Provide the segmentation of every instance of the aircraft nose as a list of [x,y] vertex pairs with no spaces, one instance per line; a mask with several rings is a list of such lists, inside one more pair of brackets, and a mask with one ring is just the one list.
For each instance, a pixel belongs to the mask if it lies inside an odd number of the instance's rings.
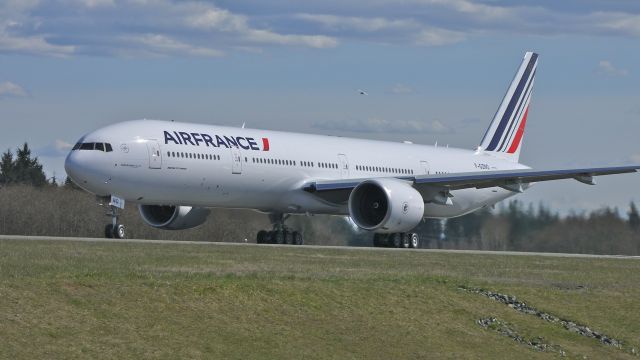
[[80,166],[78,157],[76,151],[72,151],[66,157],[64,166],[66,173],[74,182],[78,183],[78,177]]

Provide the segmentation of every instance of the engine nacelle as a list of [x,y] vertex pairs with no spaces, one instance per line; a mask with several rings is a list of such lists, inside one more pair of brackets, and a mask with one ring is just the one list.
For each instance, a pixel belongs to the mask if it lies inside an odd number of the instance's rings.
[[183,230],[199,226],[205,222],[211,210],[203,208],[197,208],[186,206],[171,206],[149,205],[139,205],[139,212],[143,220],[149,225],[156,228],[167,230]]
[[402,180],[394,179],[370,179],[362,182],[353,189],[348,200],[348,205],[350,216],[357,226],[363,229],[383,233],[407,232],[419,224],[424,215],[424,202],[421,194],[408,183]]

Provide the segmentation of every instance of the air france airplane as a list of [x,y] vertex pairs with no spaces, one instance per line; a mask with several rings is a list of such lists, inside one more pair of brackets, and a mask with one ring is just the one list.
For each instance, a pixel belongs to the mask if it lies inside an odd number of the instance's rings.
[[538,63],[538,55],[528,51],[477,150],[469,150],[348,138],[153,120],[140,120],[117,123],[89,133],[81,138],[66,158],[65,169],[75,184],[94,194],[110,209],[111,223],[104,228],[106,237],[125,238],[125,227],[119,221],[118,212],[127,201],[137,205],[141,216],[148,225],[162,229],[177,230],[195,227],[205,222],[211,208],[238,208],[258,210],[269,215],[274,228],[257,233],[257,243],[303,244],[302,233],[285,227],[285,221],[290,214],[324,214],[349,216],[358,227],[373,234],[373,245],[412,248],[420,247],[420,238],[412,230],[425,218],[449,218],[463,215],[493,204],[524,191],[536,182],[571,178],[586,184],[595,184],[594,176],[637,172],[638,166],[543,170],[532,169],[518,162]]

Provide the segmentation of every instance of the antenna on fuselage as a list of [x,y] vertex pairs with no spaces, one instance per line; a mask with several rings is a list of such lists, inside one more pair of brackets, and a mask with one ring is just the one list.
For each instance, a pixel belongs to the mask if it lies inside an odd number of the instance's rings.
[[243,130],[245,128],[246,122],[243,122],[242,126],[241,127]]

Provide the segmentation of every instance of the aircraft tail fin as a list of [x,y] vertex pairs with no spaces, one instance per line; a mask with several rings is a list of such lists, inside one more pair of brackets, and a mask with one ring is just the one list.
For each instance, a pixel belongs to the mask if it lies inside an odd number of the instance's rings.
[[496,156],[510,160],[514,162],[518,162],[520,151],[522,147],[522,143],[536,71],[538,60],[538,53],[527,52],[491,123],[484,136],[480,144],[481,150]]

